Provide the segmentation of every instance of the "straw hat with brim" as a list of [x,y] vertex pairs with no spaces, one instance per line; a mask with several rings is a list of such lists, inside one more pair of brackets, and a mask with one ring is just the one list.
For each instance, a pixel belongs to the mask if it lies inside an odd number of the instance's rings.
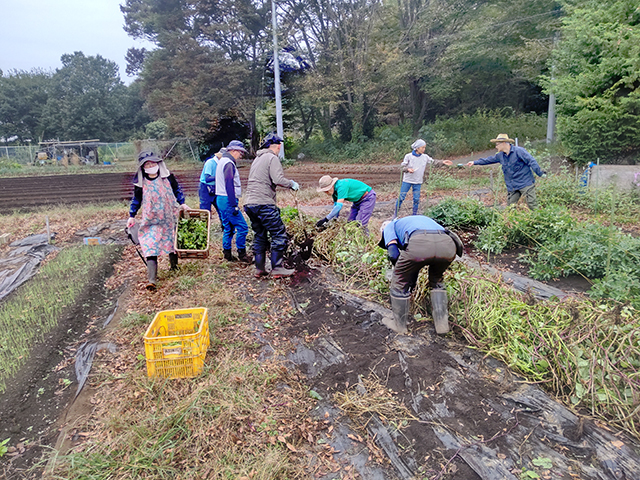
[[493,143],[500,143],[505,142],[513,144],[515,143],[515,140],[509,138],[508,134],[500,134],[494,139],[489,140]]
[[319,187],[317,188],[317,192],[325,192],[330,190],[335,184],[338,180],[337,176],[332,178],[332,177],[328,175],[324,175],[326,176],[321,177],[319,181]]

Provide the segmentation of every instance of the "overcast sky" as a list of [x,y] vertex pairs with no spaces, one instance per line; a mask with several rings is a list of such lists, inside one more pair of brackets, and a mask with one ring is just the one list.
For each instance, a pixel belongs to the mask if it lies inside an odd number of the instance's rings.
[[46,70],[54,70],[62,67],[60,56],[80,51],[87,56],[99,55],[117,63],[120,68],[120,77],[128,85],[135,77],[128,77],[125,72],[126,66],[125,56],[129,47],[144,47],[151,48],[149,44],[137,41],[127,35],[123,29],[124,19],[119,7],[125,0],[1,0],[0,33],[0,68],[5,73],[13,69],[29,71],[34,68],[42,68]]

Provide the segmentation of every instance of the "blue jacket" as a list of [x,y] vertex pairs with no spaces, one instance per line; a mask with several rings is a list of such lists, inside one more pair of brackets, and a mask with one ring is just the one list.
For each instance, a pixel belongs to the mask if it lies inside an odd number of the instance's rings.
[[396,240],[400,249],[406,248],[408,240],[412,233],[418,230],[441,231],[446,229],[429,217],[421,215],[413,215],[392,220],[384,229],[381,240],[378,245],[382,248],[387,248],[390,242]]
[[474,165],[485,165],[497,163],[501,163],[507,190],[511,192],[522,189],[535,183],[533,172],[540,176],[544,174],[542,169],[532,155],[527,152],[524,148],[511,145],[511,149],[509,155],[499,152],[493,156],[484,158],[474,161]]

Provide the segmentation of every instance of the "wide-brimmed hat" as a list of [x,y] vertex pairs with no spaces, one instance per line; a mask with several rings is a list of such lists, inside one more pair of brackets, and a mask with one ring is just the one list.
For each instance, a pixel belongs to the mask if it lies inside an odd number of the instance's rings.
[[325,192],[330,190],[335,184],[338,180],[337,176],[332,178],[330,175],[324,175],[326,176],[321,177],[319,181],[319,187],[317,188],[317,192]]
[[154,152],[150,151],[142,151],[138,156],[138,166],[140,166],[145,163],[149,161],[153,162],[158,163],[163,161],[163,159],[156,155]]
[[498,143],[505,142],[513,144],[515,143],[515,140],[509,138],[508,134],[500,134],[494,139],[489,140],[493,143]]
[[233,150],[240,151],[244,153],[248,153],[244,146],[242,142],[238,140],[232,140],[228,145],[226,148],[228,152]]

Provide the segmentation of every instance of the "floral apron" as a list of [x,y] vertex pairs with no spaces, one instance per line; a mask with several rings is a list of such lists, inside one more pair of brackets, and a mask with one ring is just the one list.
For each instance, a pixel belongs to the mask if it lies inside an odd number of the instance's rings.
[[157,256],[174,252],[174,240],[177,211],[177,202],[169,181],[169,179],[159,177],[154,180],[143,179],[142,217],[139,229],[139,240],[144,257]]

